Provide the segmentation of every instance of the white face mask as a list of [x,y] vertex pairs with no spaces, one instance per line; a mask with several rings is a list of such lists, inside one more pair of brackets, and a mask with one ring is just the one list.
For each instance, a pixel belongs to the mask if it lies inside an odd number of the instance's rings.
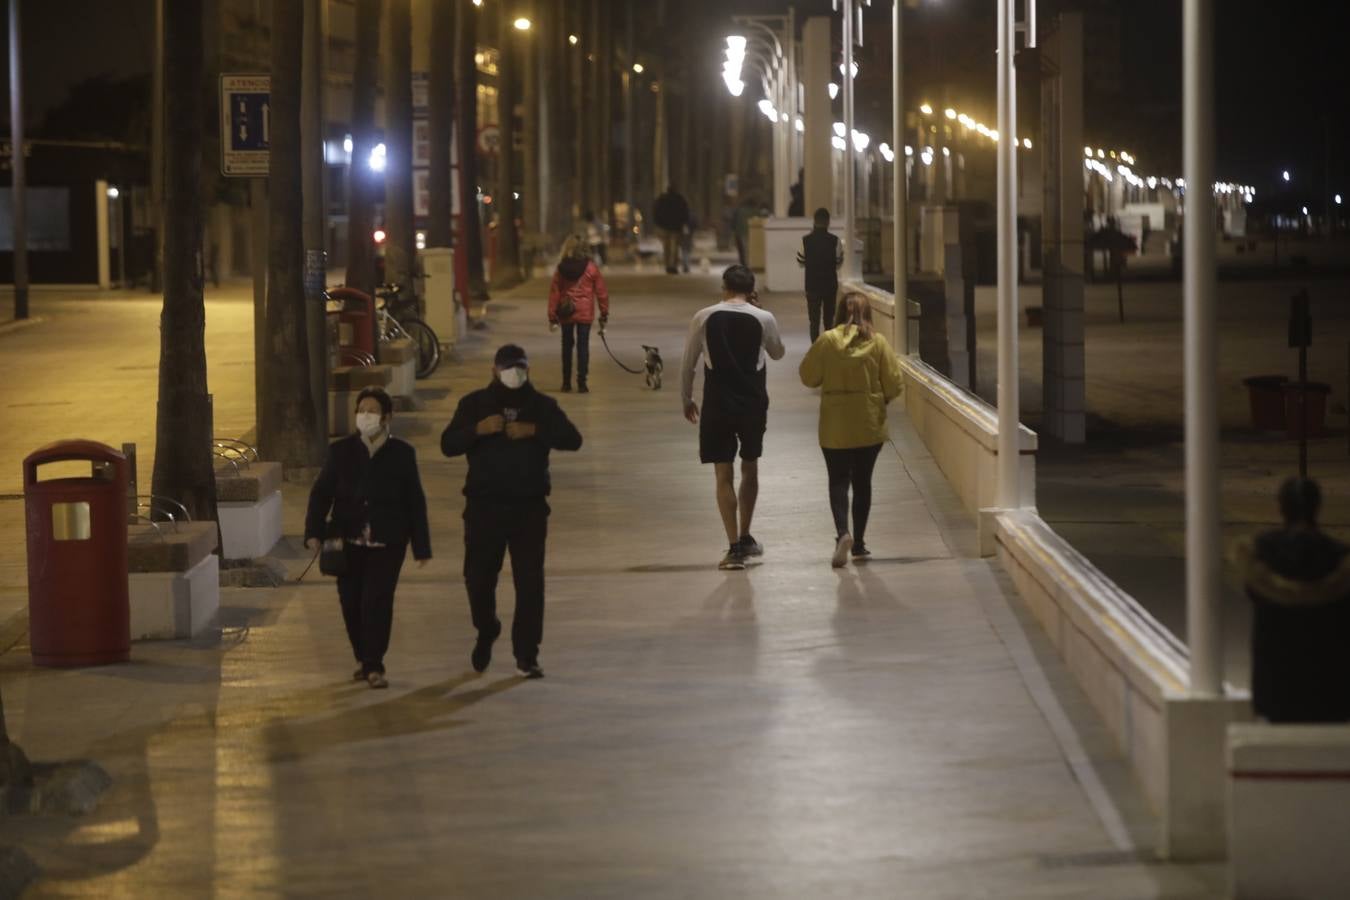
[[509,389],[518,389],[526,384],[528,380],[528,375],[527,370],[521,367],[514,367],[499,371],[499,379],[504,386]]
[[382,418],[379,414],[368,412],[358,412],[355,417],[356,428],[366,439],[373,439],[383,428]]

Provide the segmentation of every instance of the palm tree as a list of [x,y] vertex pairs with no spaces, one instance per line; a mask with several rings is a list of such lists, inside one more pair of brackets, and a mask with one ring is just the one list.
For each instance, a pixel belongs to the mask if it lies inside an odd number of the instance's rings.
[[259,446],[265,457],[282,463],[286,468],[305,468],[321,464],[327,446],[317,422],[311,390],[303,281],[303,231],[301,113],[304,6],[298,2],[273,3],[271,43],[269,260],[266,316],[268,360],[265,369],[266,382],[259,415]]
[[450,247],[453,239],[453,230],[450,152],[455,111],[454,94],[455,10],[449,0],[434,3],[431,14],[431,51],[428,93],[430,152],[428,182],[429,208],[427,245],[433,247]]
[[388,17],[389,38],[385,85],[386,120],[385,217],[386,242],[385,249],[385,277],[388,282],[410,286],[415,262],[412,154],[412,84],[411,9],[410,0],[389,0]]
[[369,165],[371,153],[377,143],[375,125],[375,109],[382,0],[355,0],[355,53],[352,95],[352,163],[349,168],[347,285],[369,293],[374,292],[375,276],[372,237],[376,182]]
[[201,192],[203,65],[203,0],[178,0],[165,4],[165,59],[166,145],[164,177],[164,274],[155,458],[151,491],[182,503],[194,519],[216,521],[216,499],[212,449],[212,410],[208,387],[204,341],[205,315],[203,292],[203,222]]
[[516,223],[518,206],[515,196],[516,167],[515,162],[515,111],[517,92],[516,70],[519,65],[519,55],[516,51],[517,38],[511,15],[499,6],[498,110],[500,131],[498,181],[493,200],[493,207],[497,213],[497,231],[496,254],[493,262],[492,279],[494,287],[507,288],[517,285],[522,281],[520,246]]
[[477,132],[477,103],[478,71],[475,57],[478,31],[478,8],[469,0],[458,0],[458,39],[455,57],[458,71],[459,100],[457,133],[460,168],[460,191],[463,220],[463,245],[455,250],[467,254],[468,296],[476,300],[487,300],[488,294],[483,263],[484,258],[478,201]]

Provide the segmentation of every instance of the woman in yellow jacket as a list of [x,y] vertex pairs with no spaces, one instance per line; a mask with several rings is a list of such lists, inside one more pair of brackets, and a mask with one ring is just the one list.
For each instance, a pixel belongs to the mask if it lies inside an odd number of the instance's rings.
[[[836,327],[820,335],[800,364],[799,373],[804,386],[821,388],[819,438],[827,467],[830,503],[837,534],[832,566],[842,568],[851,554],[856,561],[871,555],[863,540],[870,510],[872,473],[882,447],[889,437],[886,418],[886,405],[900,394],[902,384],[898,362],[888,342],[873,328],[870,305],[865,295],[856,292],[845,295],[837,309]],[[849,488],[852,492],[853,533],[848,532]]]

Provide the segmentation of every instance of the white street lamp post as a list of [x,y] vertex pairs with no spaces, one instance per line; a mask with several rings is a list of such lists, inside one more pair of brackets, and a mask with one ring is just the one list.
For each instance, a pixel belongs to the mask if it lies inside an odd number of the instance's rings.
[[1017,222],[1015,124],[1015,0],[998,0],[997,69],[998,138],[997,143],[997,296],[998,364],[997,398],[998,412],[998,506],[1004,510],[1020,507],[1020,455],[1019,436],[1020,412],[1018,350]]

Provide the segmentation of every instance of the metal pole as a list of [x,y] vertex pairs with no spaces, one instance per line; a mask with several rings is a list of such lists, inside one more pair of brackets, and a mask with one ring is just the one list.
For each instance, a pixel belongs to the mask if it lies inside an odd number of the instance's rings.
[[[255,421],[261,422],[267,383],[265,372],[268,354],[266,314],[266,293],[268,269],[268,233],[269,229],[268,184],[266,178],[252,178],[250,182],[251,257],[253,289],[253,313],[255,366]],[[326,403],[327,393],[325,384],[324,398]]]
[[326,436],[328,424],[328,363],[326,309],[323,294],[326,283],[326,227],[323,82],[326,62],[327,31],[326,26],[327,0],[305,0],[302,81],[302,132],[303,232],[305,259],[305,318],[306,340],[310,358],[310,382],[316,421]]
[[1213,0],[1183,0],[1184,167],[1186,182],[1184,225],[1184,328],[1186,500],[1187,629],[1190,654],[1191,694],[1197,696],[1217,696],[1221,693],[1223,664],[1220,599],[1220,528],[1218,458],[1216,267],[1216,241],[1213,188],[1214,137]]
[[635,215],[634,181],[635,165],[635,143],[633,122],[634,108],[632,83],[634,56],[634,17],[633,0],[626,2],[625,42],[626,48],[626,63],[623,74],[624,158],[624,196],[627,206],[626,229],[622,246],[626,249],[634,245],[636,238],[633,230],[636,224]]
[[893,258],[895,313],[894,326],[894,347],[900,355],[908,355],[907,246],[907,189],[905,144],[902,39],[903,0],[894,0],[893,19],[893,135],[892,139],[893,161]]
[[29,317],[28,300],[29,283],[28,272],[26,215],[26,168],[23,107],[20,0],[10,0],[9,15],[12,191],[14,319],[21,320]]
[[[790,5],[787,14],[783,48],[786,55],[786,66],[789,97],[787,107],[789,118],[788,126],[790,183],[795,183],[802,168],[802,157],[796,124],[801,113],[798,102],[799,92],[796,70],[796,35],[795,8]],[[801,187],[804,193],[804,179]]]
[[997,35],[998,61],[997,221],[998,435],[998,506],[1006,510],[1020,507],[1020,456],[1019,427],[1020,413],[1018,347],[1017,226],[1015,117],[1015,73],[1014,56],[1015,0],[998,0]]
[[855,269],[855,249],[856,233],[855,210],[855,157],[853,145],[854,122],[853,63],[853,44],[854,0],[844,0],[843,37],[843,69],[842,78],[845,134],[843,139],[845,144],[843,153],[844,165],[844,179],[845,259],[843,268],[847,277],[855,278],[860,274]]

